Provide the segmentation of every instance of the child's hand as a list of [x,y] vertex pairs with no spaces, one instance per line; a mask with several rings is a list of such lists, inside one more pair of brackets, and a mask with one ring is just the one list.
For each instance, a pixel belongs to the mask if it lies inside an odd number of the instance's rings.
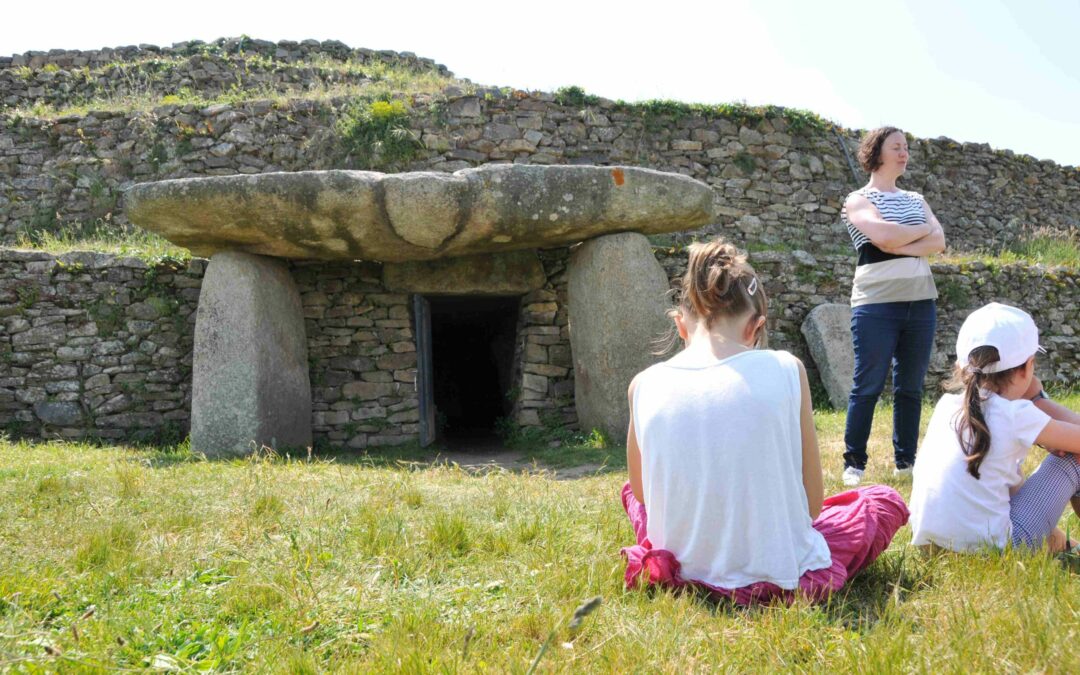
[[1057,450],[1051,450],[1047,449],[1048,453],[1052,454],[1057,457],[1064,458],[1068,455],[1072,455],[1073,459],[1078,463],[1080,463],[1080,455],[1073,453],[1069,453],[1065,451]]

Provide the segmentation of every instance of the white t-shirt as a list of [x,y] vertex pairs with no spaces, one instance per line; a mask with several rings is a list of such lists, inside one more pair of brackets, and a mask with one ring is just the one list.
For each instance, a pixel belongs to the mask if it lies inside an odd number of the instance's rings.
[[683,578],[732,589],[767,580],[785,589],[795,589],[803,572],[830,567],[832,555],[822,535],[813,528],[802,478],[802,448],[800,418],[801,391],[797,359],[785,351],[756,350],[743,352],[719,361],[710,354],[685,351],[640,373],[634,393],[634,425],[642,457],[642,477],[648,536],[654,547],[671,551],[680,563]]
[[990,392],[982,406],[991,439],[990,447],[980,466],[980,479],[975,479],[967,470],[968,464],[956,431],[964,398],[959,394],[945,394],[936,406],[913,469],[913,485],[910,502],[911,522],[914,545],[933,544],[956,551],[967,551],[987,545],[1003,548],[1011,537],[1010,490],[1024,481],[1020,467],[1030,448],[1051,418],[1026,399],[1009,400]]

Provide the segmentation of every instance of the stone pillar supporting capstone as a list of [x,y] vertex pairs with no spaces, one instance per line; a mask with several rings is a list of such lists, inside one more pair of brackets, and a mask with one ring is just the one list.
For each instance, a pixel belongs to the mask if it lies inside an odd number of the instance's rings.
[[656,349],[656,339],[664,334],[671,322],[667,318],[669,282],[645,235],[629,232],[601,236],[584,242],[571,256],[568,272],[568,294],[570,335],[575,375],[575,400],[579,423],[582,430],[600,429],[612,439],[621,442],[625,437],[629,422],[627,390],[634,375],[662,358],[653,354]]
[[305,327],[300,296],[285,261],[231,250],[213,255],[204,276],[197,312],[194,347],[191,428],[191,450],[213,457],[244,455],[264,446],[280,449],[309,447],[312,443],[311,416],[312,409]]

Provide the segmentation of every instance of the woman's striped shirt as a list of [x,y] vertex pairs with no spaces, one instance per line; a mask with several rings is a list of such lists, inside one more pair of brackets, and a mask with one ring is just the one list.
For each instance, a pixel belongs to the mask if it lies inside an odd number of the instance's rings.
[[[903,302],[938,298],[938,294],[927,258],[892,254],[883,251],[873,244],[869,238],[849,221],[845,207],[841,212],[841,218],[846,227],[859,257],[853,281],[851,303],[853,307],[866,304],[889,302]],[[924,197],[919,193],[902,190],[885,192],[865,187],[853,192],[868,199],[877,209],[883,220],[902,225],[917,225],[927,223]]]

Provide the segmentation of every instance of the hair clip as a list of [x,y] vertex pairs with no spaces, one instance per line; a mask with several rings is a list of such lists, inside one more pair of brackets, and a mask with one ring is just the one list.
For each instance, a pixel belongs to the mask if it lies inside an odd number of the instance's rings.
[[754,296],[758,288],[758,279],[754,276],[747,285],[747,291],[750,296]]
[[980,367],[968,364],[966,367],[970,372],[977,374],[982,374],[983,372],[982,368]]

